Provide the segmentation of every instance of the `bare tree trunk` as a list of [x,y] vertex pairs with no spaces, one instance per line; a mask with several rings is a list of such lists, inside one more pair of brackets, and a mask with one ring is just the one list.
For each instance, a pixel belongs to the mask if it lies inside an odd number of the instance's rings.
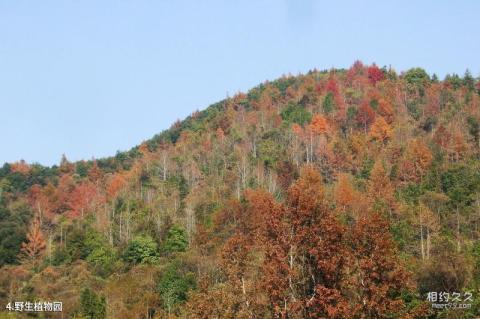
[[190,246],[192,239],[193,235],[195,232],[196,221],[195,218],[195,213],[191,206],[187,206],[186,211],[187,222],[186,225],[189,244]]
[[420,230],[421,240],[420,239],[421,245],[421,252],[422,260],[426,259],[425,258],[424,244],[423,233],[422,215],[422,211],[420,208],[420,212],[419,216],[420,222],[419,221],[420,226]]
[[426,258],[429,259],[430,257],[431,238],[430,231],[430,230],[427,226],[427,241],[426,246],[427,244],[427,249]]
[[166,159],[166,155],[164,152],[163,157],[163,181],[166,181],[167,172]]
[[461,251],[460,236],[460,223],[459,208],[457,204],[456,210],[457,228],[457,252],[459,252]]

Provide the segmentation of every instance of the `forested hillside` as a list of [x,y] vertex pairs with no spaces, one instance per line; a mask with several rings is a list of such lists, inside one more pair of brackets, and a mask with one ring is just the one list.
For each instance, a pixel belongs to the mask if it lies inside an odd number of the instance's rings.
[[[8,301],[63,301],[63,318],[478,318],[480,314],[480,84],[468,71],[462,76],[448,75],[443,81],[417,67],[401,73],[356,62],[347,70],[312,71],[304,75],[288,76],[256,86],[247,93],[239,93],[196,113],[128,152],[119,152],[115,157],[72,163],[64,157],[59,166],[46,167],[21,161],[5,165],[0,170],[0,297],[3,312]],[[473,293],[473,300],[469,309],[434,310],[427,300],[428,292]],[[26,316],[17,312],[5,318]],[[30,313],[30,317],[43,318],[40,313]]]

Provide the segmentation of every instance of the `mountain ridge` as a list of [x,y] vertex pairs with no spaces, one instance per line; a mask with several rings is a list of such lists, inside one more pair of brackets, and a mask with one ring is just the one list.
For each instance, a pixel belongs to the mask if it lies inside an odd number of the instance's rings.
[[[463,77],[449,75],[442,82],[419,67],[401,73],[356,61],[349,69],[316,71],[265,82],[249,90],[213,104],[125,152],[97,160],[69,162],[65,157],[58,166],[47,167],[21,162],[6,164],[0,170],[0,298],[60,298],[59,291],[69,289],[62,296],[66,315],[87,315],[89,307],[98,312],[95,316],[134,318],[148,310],[150,316],[177,318],[205,318],[344,317],[402,317],[419,318],[451,315],[433,311],[425,296],[428,292],[477,291],[480,286],[480,223],[478,218],[480,191],[480,82],[467,72]],[[478,315],[476,307],[461,310],[464,316]],[[54,277],[55,281],[45,286],[40,283]]]

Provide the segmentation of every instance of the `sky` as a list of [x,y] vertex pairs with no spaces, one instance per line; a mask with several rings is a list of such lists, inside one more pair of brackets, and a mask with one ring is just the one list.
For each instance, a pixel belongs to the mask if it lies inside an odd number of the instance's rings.
[[167,128],[175,121],[239,91],[244,91],[266,80],[273,80],[284,74],[304,73],[311,69],[348,68],[356,60],[390,66],[400,72],[418,66],[442,77],[449,73],[464,74],[467,67],[475,77],[480,75],[479,55],[480,49],[480,1],[425,0],[421,1],[339,1],[287,0],[215,1],[77,0],[48,1],[0,0],[0,165],[22,159],[47,165],[58,164],[63,153],[72,161],[110,156],[121,150],[127,150]]

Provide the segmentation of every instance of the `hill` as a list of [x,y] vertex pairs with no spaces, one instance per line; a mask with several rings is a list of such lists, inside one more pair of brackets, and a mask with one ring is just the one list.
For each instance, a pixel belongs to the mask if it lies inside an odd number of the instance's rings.
[[115,157],[71,163],[64,157],[59,166],[49,167],[21,162],[5,164],[0,170],[0,299],[5,303],[19,301],[63,301],[63,315],[90,318],[421,318],[473,318],[480,314],[475,298],[468,309],[435,311],[427,300],[428,293],[477,293],[480,283],[480,84],[467,71],[463,77],[448,75],[442,82],[418,67],[399,74],[393,70],[356,62],[347,70],[312,71],[299,76],[285,76],[219,102],[191,116],[127,152],[118,152]]

